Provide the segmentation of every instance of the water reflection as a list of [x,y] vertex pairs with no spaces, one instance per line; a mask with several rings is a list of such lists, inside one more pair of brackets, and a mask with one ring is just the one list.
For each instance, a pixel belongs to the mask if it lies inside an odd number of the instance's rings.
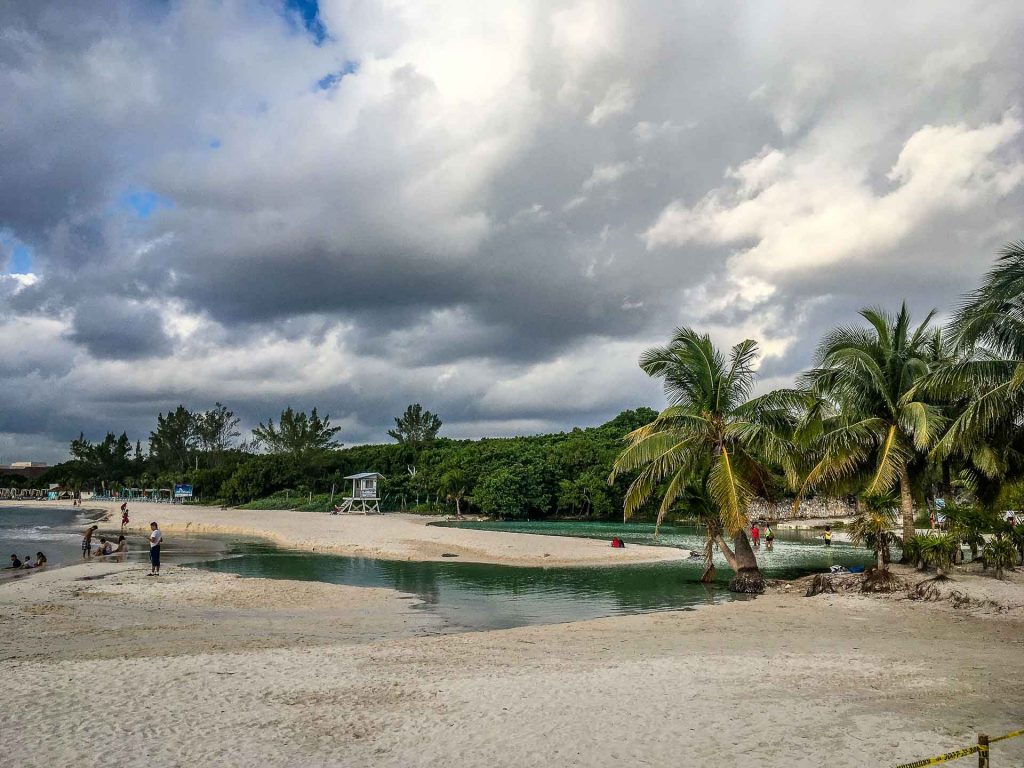
[[[425,563],[293,552],[258,543],[234,543],[228,558],[201,563],[201,567],[248,576],[316,581],[367,587],[383,587],[414,595],[453,624],[470,629],[487,629],[570,621],[622,614],[686,608],[737,599],[724,589],[730,574],[723,564],[717,584],[705,585],[698,582],[703,569],[699,560],[609,567],[529,568],[454,562]],[[825,569],[835,561],[850,565],[869,562],[870,553],[838,544],[831,551],[798,535],[777,540],[774,551],[758,553],[767,575],[788,576]],[[677,530],[671,533],[680,542],[700,539],[696,531]]]

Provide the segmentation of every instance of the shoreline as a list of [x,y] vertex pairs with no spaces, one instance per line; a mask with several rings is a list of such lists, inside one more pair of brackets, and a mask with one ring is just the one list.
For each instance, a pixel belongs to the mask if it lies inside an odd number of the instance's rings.
[[[261,538],[288,549],[400,561],[457,562],[534,567],[608,566],[679,561],[690,557],[690,550],[646,545],[631,545],[623,549],[612,549],[607,542],[596,539],[430,526],[431,519],[400,513],[376,515],[332,515],[325,513],[272,510],[246,510],[196,505],[177,505],[129,502],[129,511],[132,521],[126,530],[146,534],[150,520],[156,520],[165,534],[177,533],[230,535]],[[94,510],[108,515],[107,521],[119,522],[120,501],[99,501],[85,499],[81,508],[84,514]],[[0,507],[48,505],[66,507],[62,502],[2,502]]]

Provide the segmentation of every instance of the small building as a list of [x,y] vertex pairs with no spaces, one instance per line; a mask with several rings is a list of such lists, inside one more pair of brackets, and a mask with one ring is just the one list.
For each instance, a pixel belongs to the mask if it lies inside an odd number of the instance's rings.
[[49,469],[49,465],[43,462],[21,461],[17,461],[7,465],[0,465],[0,475],[13,475],[22,477],[28,479],[33,479],[42,475]]
[[377,472],[365,472],[345,477],[345,481],[351,481],[352,485],[351,495],[342,499],[342,504],[334,509],[335,513],[358,512],[365,514],[372,512],[380,513],[379,503],[380,499],[379,492],[379,481],[385,477]]

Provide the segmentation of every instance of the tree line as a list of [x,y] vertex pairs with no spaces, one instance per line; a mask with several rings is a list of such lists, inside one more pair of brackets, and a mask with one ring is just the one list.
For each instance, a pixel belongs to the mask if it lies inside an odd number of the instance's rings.
[[395,443],[344,447],[338,439],[340,428],[315,408],[309,413],[286,408],[277,420],[270,419],[254,428],[250,441],[240,442],[239,420],[227,406],[219,403],[207,411],[191,411],[183,406],[159,415],[146,445],[112,433],[95,443],[81,435],[70,443],[71,459],[52,468],[34,484],[60,483],[77,489],[120,492],[126,489],[172,488],[175,483],[189,483],[204,501],[238,505],[254,504],[266,507],[293,507],[314,496],[313,507],[326,510],[333,490],[337,497],[345,492],[344,476],[374,470],[386,476],[382,484],[384,508],[457,513],[476,512],[510,519],[558,515],[604,519],[619,515],[627,482],[607,483],[607,475],[627,433],[657,416],[650,407],[626,411],[602,426],[555,434],[475,440],[455,440],[439,436],[441,417],[412,403],[387,432]]

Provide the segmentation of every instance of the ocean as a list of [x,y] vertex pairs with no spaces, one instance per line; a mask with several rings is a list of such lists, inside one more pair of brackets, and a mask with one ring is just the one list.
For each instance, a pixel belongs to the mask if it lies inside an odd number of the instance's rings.
[[30,554],[34,562],[37,552],[43,552],[50,564],[66,564],[80,560],[81,535],[89,520],[83,510],[40,505],[20,507],[0,507],[0,569],[10,565],[10,554],[17,554],[20,560]]

